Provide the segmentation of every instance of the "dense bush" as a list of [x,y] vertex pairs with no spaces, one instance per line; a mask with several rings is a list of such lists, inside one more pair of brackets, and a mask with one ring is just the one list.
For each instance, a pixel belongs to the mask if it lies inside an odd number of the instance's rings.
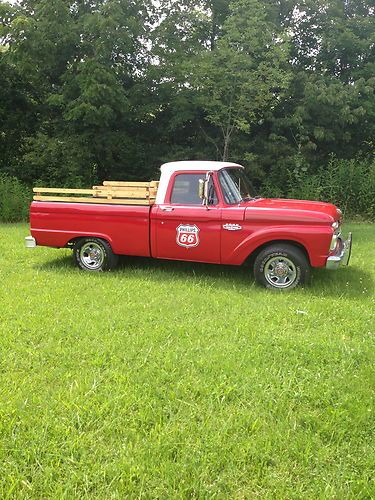
[[341,208],[346,216],[351,218],[357,216],[375,221],[375,158],[362,158],[347,160],[332,157],[326,166],[320,168],[316,174],[309,173],[309,168],[298,156],[295,160],[295,168],[289,170],[289,177],[285,182],[284,186],[275,186],[271,181],[266,181],[261,190],[263,196],[282,197],[324,201],[333,203]]
[[8,175],[0,173],[0,222],[17,222],[27,220],[28,216],[29,207],[31,199],[31,190],[17,179]]
[[[320,168],[316,174],[309,173],[308,168],[298,157],[295,161],[295,168],[289,171],[289,176],[282,185],[275,185],[274,181],[269,179],[264,182],[259,191],[262,196],[271,197],[281,197],[324,201],[333,203],[341,208],[347,218],[360,217],[369,220],[375,220],[375,158],[363,158],[348,160],[339,159],[332,157],[326,166]],[[32,197],[31,189],[14,177],[0,173],[0,222],[15,222],[27,220],[30,202]]]

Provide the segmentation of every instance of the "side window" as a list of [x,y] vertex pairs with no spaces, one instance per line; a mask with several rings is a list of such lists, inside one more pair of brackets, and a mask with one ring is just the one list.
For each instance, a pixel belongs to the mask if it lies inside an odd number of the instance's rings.
[[[204,174],[180,174],[176,175],[171,196],[171,203],[178,204],[201,205],[202,201],[199,196],[198,192],[199,188],[199,179],[205,178]],[[209,204],[217,204],[217,199],[214,187],[212,181],[211,182],[209,188]]]

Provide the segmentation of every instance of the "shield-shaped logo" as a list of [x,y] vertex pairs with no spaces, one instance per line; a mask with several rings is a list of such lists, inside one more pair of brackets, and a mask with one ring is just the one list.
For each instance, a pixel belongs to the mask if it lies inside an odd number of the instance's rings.
[[176,240],[177,244],[183,247],[190,248],[195,247],[199,245],[199,229],[196,225],[180,224],[176,229],[177,233]]

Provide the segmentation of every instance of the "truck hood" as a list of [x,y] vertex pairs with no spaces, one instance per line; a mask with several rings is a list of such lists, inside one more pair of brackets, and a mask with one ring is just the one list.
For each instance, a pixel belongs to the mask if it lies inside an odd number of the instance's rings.
[[335,205],[328,203],[304,200],[269,198],[260,198],[245,203],[246,206],[245,215],[246,220],[252,219],[254,216],[264,218],[276,220],[281,220],[285,219],[290,220],[315,223],[318,222],[330,224],[341,219],[341,212]]

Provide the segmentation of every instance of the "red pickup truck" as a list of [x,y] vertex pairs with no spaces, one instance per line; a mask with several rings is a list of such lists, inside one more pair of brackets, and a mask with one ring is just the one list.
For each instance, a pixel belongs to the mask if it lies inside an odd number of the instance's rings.
[[[335,269],[341,264],[348,265],[351,249],[351,233],[346,241],[341,236],[342,212],[335,206],[328,203],[287,199],[272,199],[256,197],[242,166],[232,163],[201,161],[184,161],[164,164],[161,168],[160,183],[154,182],[154,195],[146,194],[132,199],[128,189],[145,189],[142,183],[105,183],[111,194],[101,185],[91,198],[67,198],[36,196],[31,204],[30,215],[31,236],[26,237],[26,246],[72,247],[77,265],[86,271],[100,271],[112,269],[116,266],[119,254],[240,266],[248,262],[253,266],[255,277],[260,284],[273,289],[290,289],[306,281],[311,267]],[[34,188],[35,192],[92,194],[91,190],[64,190]]]

